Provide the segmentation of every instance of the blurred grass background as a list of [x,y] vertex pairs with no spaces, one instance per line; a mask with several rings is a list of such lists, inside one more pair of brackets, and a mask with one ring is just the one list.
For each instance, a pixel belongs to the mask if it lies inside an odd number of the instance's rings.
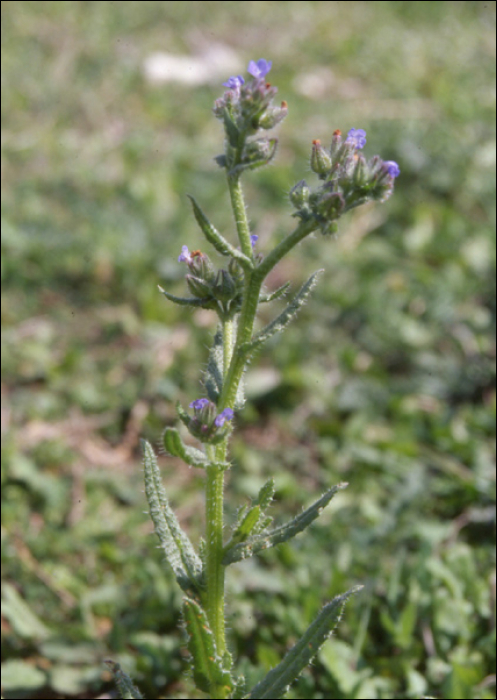
[[[343,220],[337,242],[315,236],[278,267],[270,282],[294,281],[294,288],[319,266],[327,270],[312,300],[283,338],[273,342],[247,376],[251,402],[239,417],[227,494],[228,520],[271,474],[277,480],[276,519],[298,511],[334,482],[351,482],[314,527],[294,543],[230,569],[228,595],[231,649],[244,657],[242,669],[252,684],[274,664],[310,623],[324,601],[359,582],[366,589],[350,603],[336,633],[288,695],[292,698],[495,698],[495,2],[142,2],[2,2],[2,685],[5,698],[113,697],[113,685],[102,662],[107,656],[121,661],[148,697],[200,697],[181,673],[184,652],[177,627],[181,598],[152,533],[142,489],[138,436],[157,442],[164,425],[174,423],[174,401],[188,402],[200,394],[199,374],[215,324],[210,312],[187,313],[163,300],[157,283],[181,295],[184,270],[176,261],[181,245],[203,246],[185,195],[192,192],[226,236],[233,232],[223,177],[212,158],[222,151],[222,130],[210,110],[225,78],[244,71],[249,59],[272,59],[271,81],[289,104],[289,116],[279,130],[280,150],[273,165],[246,178],[250,218],[263,253],[293,226],[286,194],[308,171],[311,139],[329,142],[334,129],[366,128],[366,153],[398,161],[402,172],[390,202],[361,209]],[[194,541],[202,531],[202,475],[164,456],[161,460],[170,498]],[[276,311],[264,307],[264,320]]]

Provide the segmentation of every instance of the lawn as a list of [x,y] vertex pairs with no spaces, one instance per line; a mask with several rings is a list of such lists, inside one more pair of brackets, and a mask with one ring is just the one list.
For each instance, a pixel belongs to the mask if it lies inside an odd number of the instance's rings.
[[[313,138],[328,144],[335,129],[364,128],[368,133],[367,152],[400,163],[395,195],[384,205],[368,205],[342,219],[336,240],[314,235],[278,267],[270,281],[276,287],[290,279],[294,290],[318,267],[326,270],[311,300],[284,336],[271,341],[247,375],[248,404],[238,418],[227,491],[227,520],[273,475],[277,490],[272,512],[277,522],[298,512],[336,482],[349,482],[306,535],[228,570],[229,642],[252,686],[307,628],[325,601],[359,583],[365,587],[348,605],[336,632],[289,693],[289,698],[495,698],[495,13],[495,2],[109,2],[2,2],[2,695],[6,698],[115,698],[106,657],[119,661],[148,698],[200,698],[184,671],[186,653],[178,623],[182,597],[157,545],[145,508],[139,437],[158,445],[164,425],[175,425],[175,403],[196,399],[216,318],[209,311],[186,312],[164,300],[156,285],[182,295],[184,268],[176,261],[182,245],[203,246],[185,194],[192,193],[233,243],[233,227],[223,173],[213,160],[222,150],[222,127],[210,111],[227,77],[244,72],[249,59],[272,59],[271,78],[290,113],[278,130],[279,150],[272,165],[247,176],[245,187],[252,227],[263,255],[294,226],[287,192],[302,178],[311,179],[309,156]],[[195,542],[203,530],[203,475],[164,455],[160,459],[168,494],[183,525]],[[275,312],[264,307],[262,322]]]

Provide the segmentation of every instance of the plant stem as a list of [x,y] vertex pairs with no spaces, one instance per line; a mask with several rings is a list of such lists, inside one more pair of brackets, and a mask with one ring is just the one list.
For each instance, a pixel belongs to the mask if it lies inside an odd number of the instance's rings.
[[250,232],[240,179],[240,173],[233,175],[228,175],[228,183],[231,202],[241,249],[244,254],[251,259],[253,258],[252,246],[250,240]]

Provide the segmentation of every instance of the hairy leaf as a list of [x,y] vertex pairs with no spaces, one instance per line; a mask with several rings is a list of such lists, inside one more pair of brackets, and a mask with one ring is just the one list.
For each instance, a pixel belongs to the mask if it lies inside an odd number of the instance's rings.
[[222,329],[219,327],[215,334],[210,352],[206,370],[204,374],[203,381],[208,397],[213,403],[217,404],[221,395],[223,386],[223,367],[224,363],[223,340],[223,336]]
[[285,295],[288,290],[290,286],[290,282],[287,282],[273,292],[267,294],[261,293],[259,297],[259,303],[265,303],[270,302],[279,298]]
[[169,454],[181,458],[185,463],[195,467],[206,468],[209,464],[209,460],[203,452],[193,447],[185,445],[176,429],[167,427],[165,430],[163,436],[163,440],[165,448]]
[[240,354],[247,356],[251,354],[256,350],[271,337],[285,328],[295,316],[300,308],[304,305],[312,289],[316,284],[318,276],[322,271],[320,270],[313,273],[284,311],[252,338],[252,340],[246,343],[239,348]]
[[197,591],[202,573],[202,564],[187,535],[181,528],[177,519],[169,504],[162,482],[160,472],[154,452],[150,444],[146,440],[141,440],[144,455],[145,491],[156,533],[168,560],[182,589],[186,591]]
[[242,560],[255,554],[260,551],[273,547],[294,537],[301,532],[320,516],[323,510],[337,492],[341,489],[345,488],[348,484],[344,483],[333,487],[307,509],[287,523],[279,527],[272,530],[266,531],[249,538],[246,542],[242,542],[226,550],[223,559],[223,564],[226,565]]
[[213,685],[226,686],[229,693],[233,686],[230,673],[227,669],[223,660],[217,654],[214,636],[209,626],[206,614],[200,605],[194,600],[187,597],[184,601],[183,611],[186,628],[188,635],[188,646],[191,656],[193,675],[196,684],[199,689],[208,693]]
[[320,613],[301,638],[285,656],[283,660],[267,674],[265,678],[256,685],[250,694],[245,697],[251,700],[265,700],[282,698],[303,670],[309,663],[329,636],[340,619],[344,605],[350,596],[362,588],[362,586],[357,586],[343,594],[336,597],[322,609]]
[[171,294],[164,290],[162,287],[158,286],[160,291],[166,298],[175,303],[179,305],[185,306],[202,307],[209,303],[213,301],[208,298],[193,298],[195,297],[187,298],[179,297]]
[[121,698],[131,700],[144,698],[143,696],[133,683],[130,677],[123,671],[118,663],[111,660],[105,660],[105,662],[112,672]]
[[248,270],[253,269],[253,262],[239,250],[230,244],[217,230],[211,223],[199,206],[193,196],[187,195],[191,201],[195,218],[206,238],[214,247],[217,251],[223,255],[233,257],[239,262],[241,266]]

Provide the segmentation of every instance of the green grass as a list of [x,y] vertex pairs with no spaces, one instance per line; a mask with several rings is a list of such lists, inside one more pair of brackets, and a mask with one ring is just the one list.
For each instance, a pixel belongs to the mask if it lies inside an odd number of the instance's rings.
[[[181,294],[183,269],[175,262],[182,244],[203,245],[185,195],[192,192],[226,236],[233,231],[222,174],[212,159],[221,151],[221,128],[209,111],[223,80],[194,87],[179,83],[152,85],[144,78],[143,61],[156,50],[188,55],[216,42],[232,47],[243,65],[262,56],[274,61],[270,77],[291,111],[279,130],[280,148],[274,165],[247,177],[245,188],[251,221],[263,253],[293,226],[286,192],[302,177],[310,178],[308,159],[312,138],[328,142],[334,129],[366,128],[367,153],[398,161],[402,170],[393,199],[347,217],[335,242],[316,236],[278,267],[273,284],[292,279],[295,289],[316,267],[326,269],[312,301],[282,338],[273,341],[247,376],[251,402],[239,417],[228,487],[228,518],[272,474],[277,482],[276,519],[297,511],[335,482],[350,482],[320,521],[294,543],[229,569],[230,647],[243,657],[243,671],[254,684],[302,633],[325,601],[359,582],[366,587],[349,605],[336,633],[288,695],[292,698],[495,698],[495,291],[495,2],[246,2],[22,2],[2,4],[2,285],[2,681],[4,698],[95,698],[113,687],[102,659],[113,657],[130,673],[147,697],[199,697],[184,677],[182,638],[177,628],[181,597],[158,549],[145,511],[138,437],[157,442],[164,424],[173,424],[175,400],[190,401],[199,394],[199,375],[214,326],[211,315],[178,311],[157,292],[157,284]],[[196,541],[202,531],[202,477],[174,460],[162,458],[165,483],[182,522]],[[239,70],[227,64],[226,77]]]

